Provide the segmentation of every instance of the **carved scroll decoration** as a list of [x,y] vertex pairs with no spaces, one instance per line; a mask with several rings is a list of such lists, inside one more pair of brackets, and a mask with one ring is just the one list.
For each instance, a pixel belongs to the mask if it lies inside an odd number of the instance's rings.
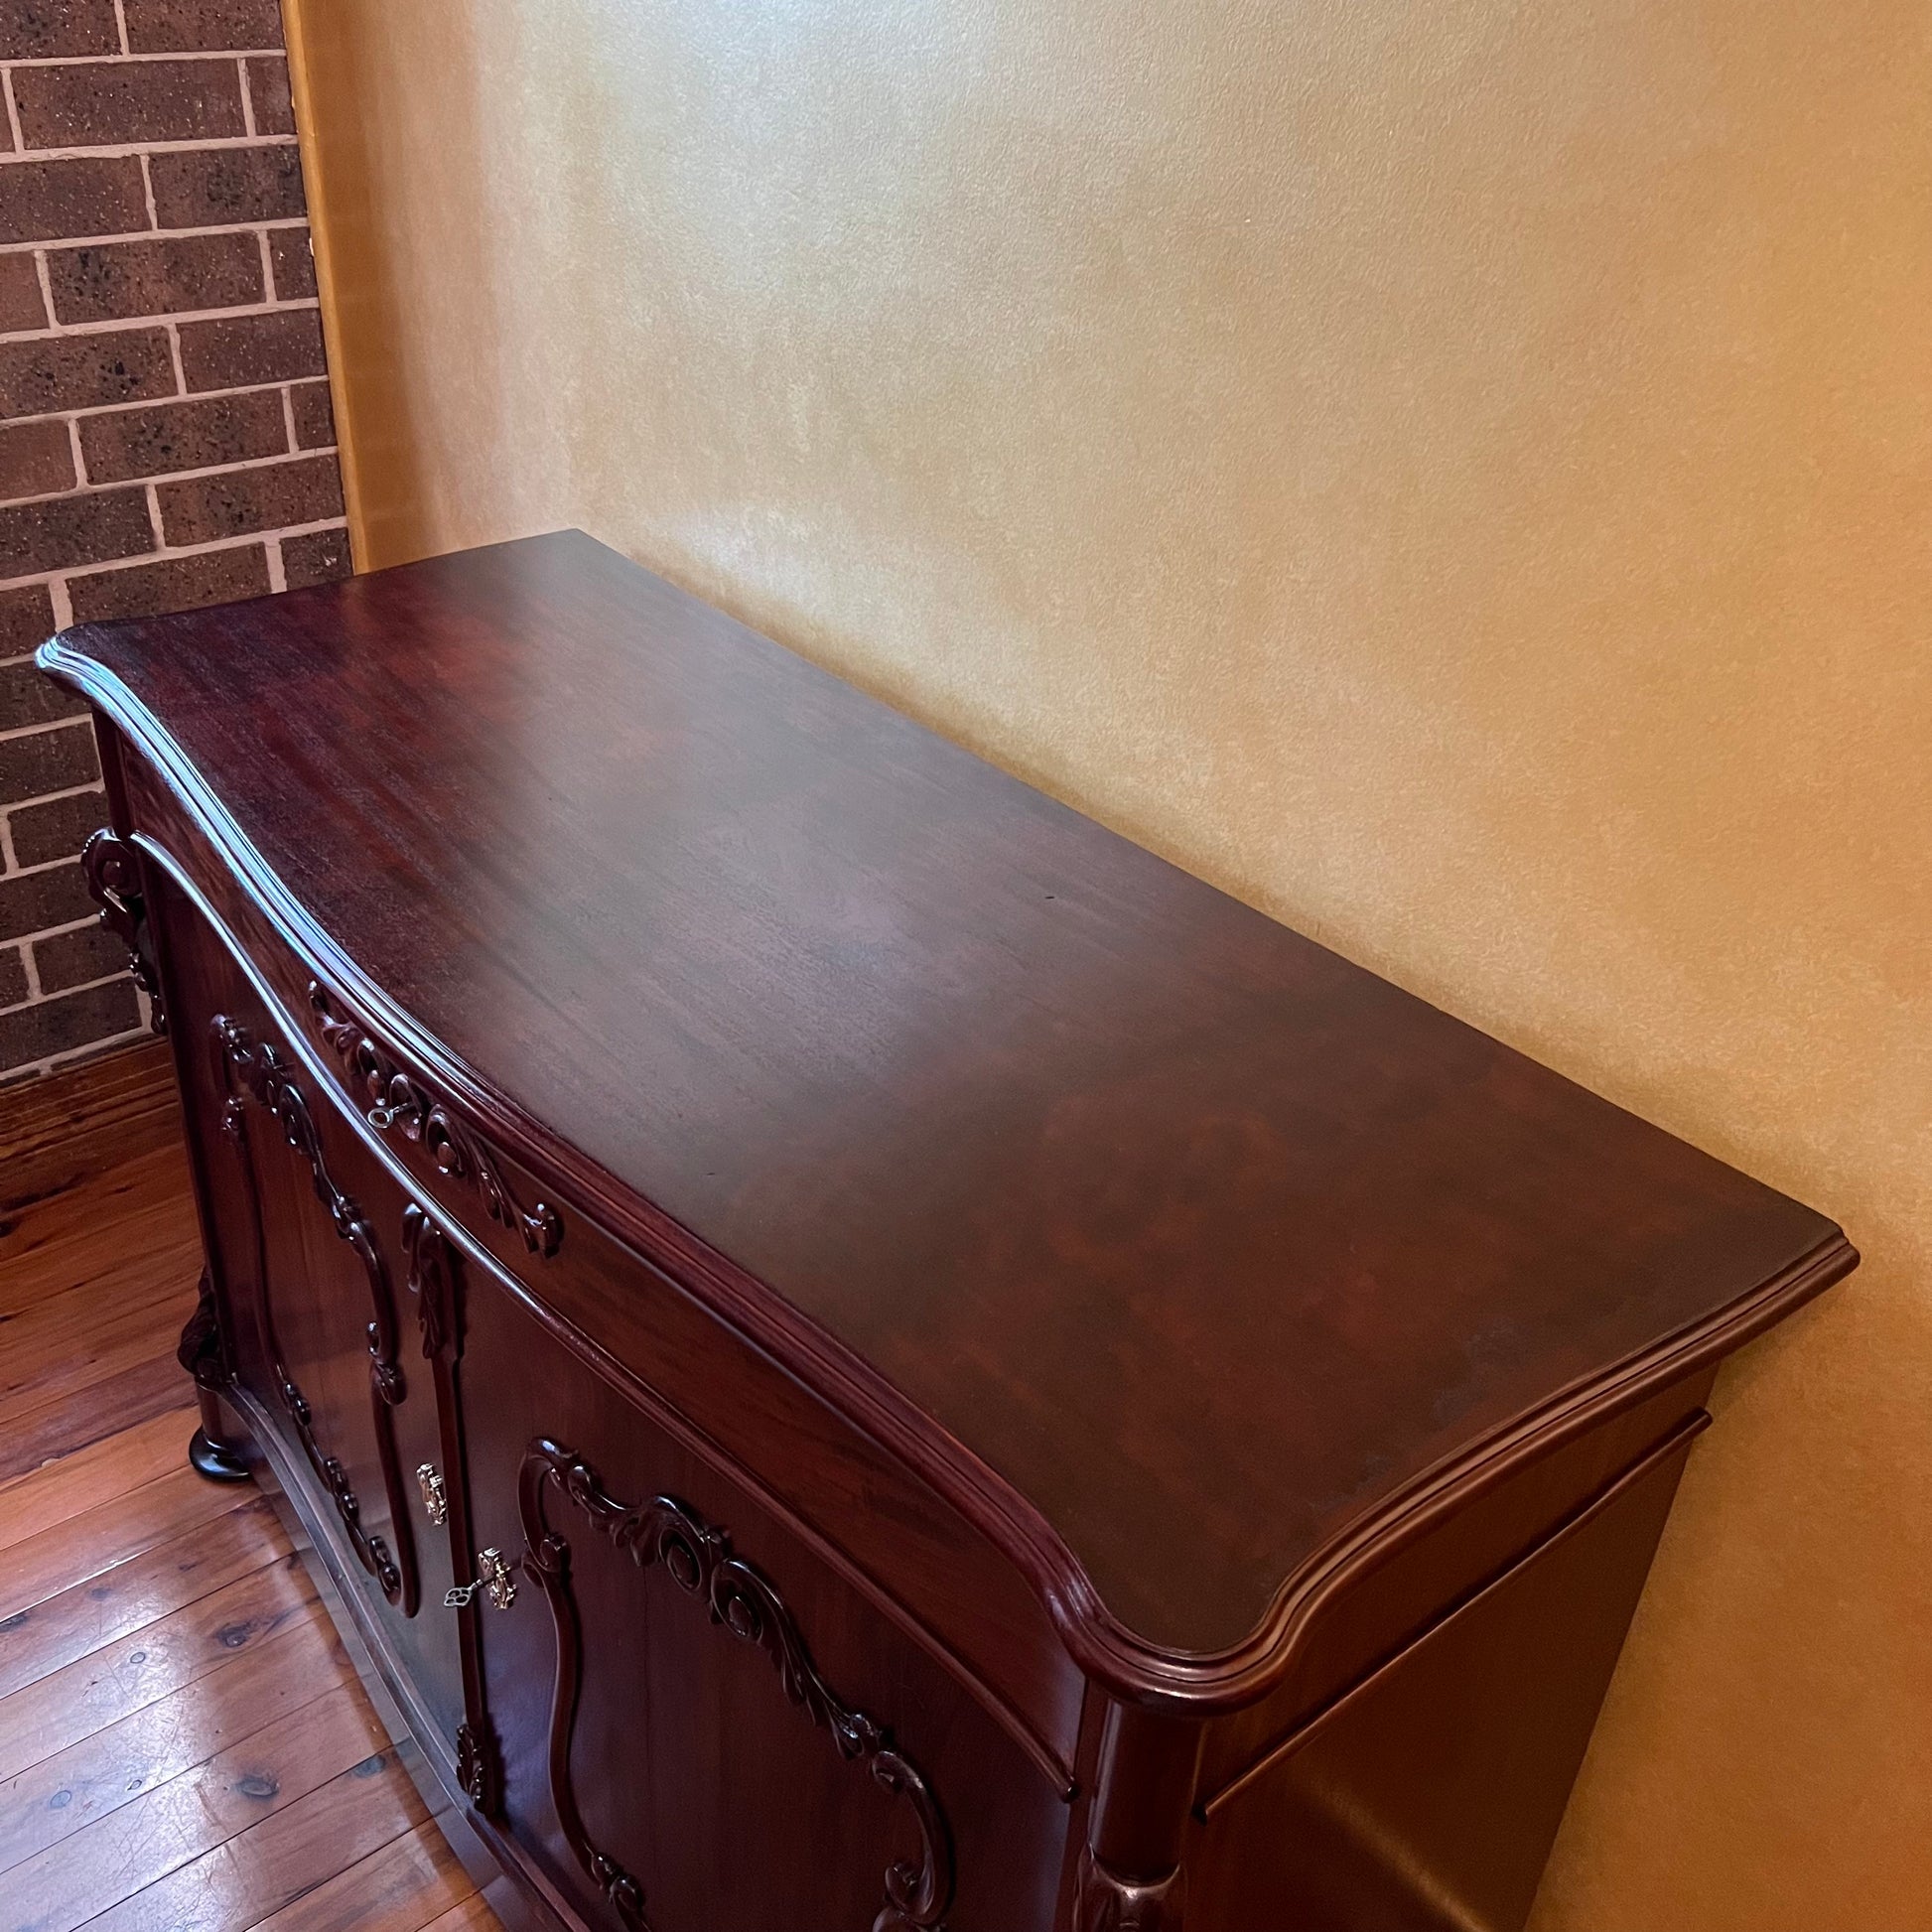
[[[228,1094],[221,1123],[239,1158],[247,1182],[264,1326],[279,1398],[314,1469],[334,1501],[355,1555],[389,1599],[411,1617],[419,1606],[419,1581],[392,1414],[407,1393],[398,1359],[395,1307],[386,1268],[366,1220],[331,1178],[307,1102],[279,1054],[268,1042],[251,1043],[244,1030],[226,1016],[214,1017],[211,1033],[217,1074]],[[362,1263],[368,1283],[373,1316],[366,1328],[372,1418],[386,1496],[397,1539],[396,1553],[361,1524],[358,1500],[340,1459],[325,1452],[316,1436],[312,1408],[288,1368],[276,1330],[262,1211],[246,1136],[247,1105],[251,1102],[275,1118],[288,1145],[307,1160],[316,1191],[337,1232]]]
[[422,1145],[441,1173],[456,1179],[470,1179],[491,1219],[520,1235],[529,1251],[546,1260],[556,1253],[564,1235],[561,1218],[554,1208],[540,1200],[533,1210],[522,1207],[492,1151],[393,1059],[358,1023],[342,1013],[319,982],[310,981],[309,1001],[324,1040],[344,1063],[352,1091],[365,1103],[368,1121],[382,1132],[395,1127],[408,1141]]
[[674,1498],[661,1495],[632,1508],[612,1499],[594,1468],[567,1448],[539,1439],[526,1451],[520,1472],[519,1505],[527,1547],[522,1566],[542,1587],[554,1617],[559,1651],[549,1743],[549,1772],[555,1809],[574,1854],[628,1927],[648,1932],[639,1882],[591,1841],[576,1804],[569,1758],[582,1679],[581,1635],[570,1580],[570,1545],[547,1521],[544,1496],[552,1483],[590,1519],[595,1529],[642,1571],[660,1563],[679,1588],[704,1602],[713,1623],[767,1655],[786,1697],[829,1733],[841,1758],[862,1767],[881,1788],[907,1801],[919,1829],[921,1857],[894,1862],[885,1874],[885,1900],[872,1932],[940,1932],[955,1889],[952,1842],[943,1811],[925,1779],[875,1719],[842,1703],[820,1674],[790,1610],[768,1579],[733,1550],[729,1534]]
[[199,1389],[220,1392],[229,1386],[231,1379],[212,1283],[208,1272],[205,1267],[200,1278],[197,1307],[183,1327],[177,1349],[177,1361],[193,1378]]
[[409,1262],[408,1289],[416,1302],[423,1358],[433,1362],[448,1348],[454,1355],[461,1353],[459,1303],[454,1276],[454,1255],[447,1237],[423,1209],[411,1202],[404,1210],[403,1245]]
[[451,1553],[452,1580],[465,1599],[456,1607],[465,1715],[456,1736],[457,1775],[462,1788],[479,1811],[494,1817],[500,1810],[502,1780],[501,1753],[487,1710],[478,1628],[479,1612],[470,1593],[476,1579],[465,1466],[461,1392],[458,1375],[464,1340],[463,1300],[458,1251],[430,1214],[412,1200],[403,1209],[402,1247],[408,1259],[407,1289],[415,1303],[423,1355],[436,1382],[440,1445],[445,1470],[444,1525]]
[[158,1036],[167,1034],[166,1013],[150,948],[145,902],[133,849],[109,828],[103,827],[90,834],[80,853],[83,883],[99,908],[100,925],[118,935],[127,950],[132,978],[150,1000],[151,1029]]

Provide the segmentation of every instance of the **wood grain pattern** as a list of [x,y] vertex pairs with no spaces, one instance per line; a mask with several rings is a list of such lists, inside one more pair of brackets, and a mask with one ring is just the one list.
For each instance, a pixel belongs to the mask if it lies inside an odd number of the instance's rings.
[[[291,1554],[266,1501],[257,1494],[206,1525],[145,1552],[101,1576],[78,1584],[8,1619],[0,1638],[0,1698],[230,1586]],[[179,1426],[170,1431],[171,1447],[178,1460],[187,1432]]]
[[427,1818],[406,1773],[388,1752],[372,1755],[86,1922],[93,1932],[243,1932],[400,1835],[423,1826]]
[[[168,1327],[180,1325],[182,1253],[194,1231],[180,1145],[151,1146],[151,1117],[119,1118],[110,1103],[73,1149],[51,1131],[35,1146],[56,1186],[0,1215],[0,1374],[21,1312],[46,1310],[28,1332],[38,1361],[70,1333],[77,1355],[99,1328],[94,1304],[167,1307],[152,1359],[26,1414],[39,1454],[0,1483],[0,1928],[53,1932],[101,1923],[321,1931],[328,1926],[414,1932],[435,1919],[493,1929],[470,1882],[394,1768],[380,1725],[335,1633],[319,1610],[267,1499],[251,1488],[216,1488],[181,1466],[191,1419]],[[117,1397],[140,1371],[168,1397],[164,1413],[129,1416]],[[89,1084],[104,1095],[151,1090],[152,1054],[139,1050],[127,1081],[92,1073]],[[297,1808],[304,1818],[280,1837],[252,1835]],[[162,1120],[179,1131],[172,1090]],[[120,1145],[129,1158],[93,1172]]]
[[28,1538],[10,1550],[0,1570],[0,1622],[75,1585],[99,1576],[131,1558],[214,1519],[233,1507],[234,1497],[220,1494],[187,1468],[178,1466],[168,1475]]
[[175,1366],[160,1357],[148,1357],[129,1363],[80,1390],[27,1410],[10,1424],[0,1446],[0,1487],[68,1454],[105,1441],[123,1429],[168,1416],[173,1427],[183,1391]]
[[35,1681],[0,1703],[0,1776],[7,1776],[215,1670],[244,1647],[260,1643],[304,1616],[315,1601],[315,1589],[292,1557],[253,1573],[198,1601]]
[[495,1932],[495,1920],[483,1904],[442,1834],[429,1824],[413,1828],[261,1922],[254,1932],[418,1932],[427,1925]]
[[61,1194],[72,1200],[76,1184],[86,1182],[90,1198],[103,1173],[148,1151],[180,1146],[180,1113],[171,1057],[164,1042],[146,1042],[41,1078],[0,1088],[0,1216],[40,1198]]
[[0,1785],[0,1872],[209,1758],[225,1747],[322,1695],[353,1686],[355,1678],[326,1622],[306,1622],[240,1654],[214,1672],[39,1761]]
[[73,1837],[19,1863],[6,1873],[0,1921],[14,1932],[69,1932],[319,1789],[334,1777],[379,1752],[388,1740],[358,1690],[346,1686],[288,1712],[174,1778],[153,1785],[131,1803],[97,1817]]
[[79,1514],[176,1471],[183,1428],[193,1411],[178,1404],[182,1391],[179,1379],[172,1388],[178,1405],[165,1415],[127,1427],[43,1463],[0,1486],[0,1551]]

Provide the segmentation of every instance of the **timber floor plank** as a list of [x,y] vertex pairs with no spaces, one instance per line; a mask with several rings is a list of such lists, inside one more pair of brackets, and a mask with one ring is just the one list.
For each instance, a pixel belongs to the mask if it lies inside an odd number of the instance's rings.
[[[94,1069],[24,1117],[0,1100],[0,1932],[494,1932],[497,1924],[421,1805],[267,1499],[251,1485],[211,1485],[186,1467],[192,1393],[172,1354],[201,1271],[200,1236],[162,1060],[150,1051],[142,1063]],[[124,1135],[127,1158],[101,1165],[116,1132]]]
[[357,1687],[353,1669],[333,1631],[324,1623],[304,1622],[264,1644],[246,1650],[216,1671],[45,1758],[0,1785],[0,1874],[198,1765],[320,1696]]
[[345,1688],[301,1706],[203,1763],[150,1789],[134,1802],[100,1816],[73,1837],[8,1870],[0,1895],[0,1923],[10,1932],[70,1932],[284,1809],[384,1748],[388,1739],[365,1700]]
[[[148,1357],[132,1363],[81,1390],[44,1402],[18,1415],[0,1437],[0,1488],[57,1460],[165,1414],[179,1411],[184,1385],[178,1364],[170,1358]],[[5,1498],[0,1496],[0,1516],[5,1512]]]
[[48,1460],[0,1487],[0,1550],[165,1476],[179,1466],[186,1436],[179,1433],[185,1423],[192,1432],[195,1409],[182,1404],[183,1378],[177,1371],[174,1406],[161,1418],[138,1422]]
[[494,1928],[498,1923],[480,1894],[473,1893],[470,1897],[433,1921],[426,1932],[483,1932],[483,1928]]
[[255,1572],[198,1601],[84,1656],[0,1700],[0,1775],[10,1776],[83,1736],[213,1672],[235,1652],[268,1639],[314,1608],[318,1596],[307,1575],[293,1556]]
[[237,1491],[207,1482],[188,1467],[184,1459],[175,1469],[127,1494],[30,1536],[8,1550],[0,1562],[0,1634],[15,1615],[77,1584],[88,1581],[141,1553],[222,1515],[237,1505]]
[[472,1909],[471,1926],[494,1928],[495,1922],[442,1834],[428,1822],[394,1840],[253,1927],[248,1932],[420,1932],[428,1924],[444,1925],[452,1913]]
[[266,1499],[250,1488],[231,1510],[196,1530],[156,1546],[88,1582],[77,1584],[9,1619],[0,1636],[0,1698],[179,1611],[272,1563],[285,1562],[292,1552]]
[[0,1315],[12,1314],[40,1301],[82,1284],[92,1284],[103,1296],[156,1273],[153,1256],[164,1251],[174,1256],[195,1239],[196,1223],[185,1154],[179,1146],[154,1150],[110,1173],[95,1188],[60,1192],[0,1210]]
[[5,1355],[0,1360],[0,1430],[11,1430],[27,1413],[49,1403],[73,1396],[173,1347],[193,1305],[172,1282],[149,1299],[99,1307],[85,1290],[41,1304],[0,1330],[5,1337]]
[[428,1822],[411,1781],[390,1750],[364,1760],[85,1923],[96,1932],[247,1932],[267,1911],[272,1914],[318,1888],[342,1868]]

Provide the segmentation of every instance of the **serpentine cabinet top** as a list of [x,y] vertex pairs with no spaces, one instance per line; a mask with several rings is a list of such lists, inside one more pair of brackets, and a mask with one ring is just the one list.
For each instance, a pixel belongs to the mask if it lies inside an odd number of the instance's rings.
[[41,658],[116,720],[329,977],[450,1080],[502,1145],[581,1202],[586,1177],[670,1219],[897,1416],[931,1463],[992,1491],[1080,1587],[1063,1601],[1167,1655],[1232,1654],[1331,1553],[1594,1402],[1733,1345],[1854,1265],[1832,1224],[1101,828],[576,532],[520,541],[216,611],[69,629]]

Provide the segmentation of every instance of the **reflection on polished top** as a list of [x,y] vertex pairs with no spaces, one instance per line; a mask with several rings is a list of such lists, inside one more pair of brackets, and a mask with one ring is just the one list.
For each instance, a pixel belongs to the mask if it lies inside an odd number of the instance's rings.
[[574,532],[450,557],[259,604],[67,632],[62,646],[96,700],[239,837],[361,977],[477,1082],[532,1122],[531,1161],[574,1148],[822,1327],[1043,1516],[1119,1619],[1148,1643],[1199,1654],[1237,1644],[1294,1576],[1403,1491],[1677,1345],[1747,1298],[1841,1274],[1852,1258],[1832,1224],[1138,849]]

